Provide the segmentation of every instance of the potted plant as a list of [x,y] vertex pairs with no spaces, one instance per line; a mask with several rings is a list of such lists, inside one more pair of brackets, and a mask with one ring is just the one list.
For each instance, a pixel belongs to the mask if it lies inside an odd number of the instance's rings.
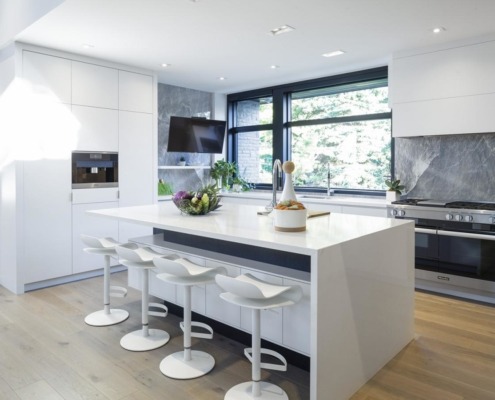
[[181,156],[179,160],[179,161],[178,165],[180,166],[184,166],[186,165],[186,161],[184,156]]
[[231,180],[233,176],[237,171],[237,165],[233,162],[228,162],[224,160],[217,160],[213,166],[210,171],[210,176],[217,181],[217,187],[221,189],[228,189]]
[[385,180],[385,183],[388,188],[386,192],[386,198],[387,202],[391,202],[399,200],[403,190],[405,189],[405,186],[400,184],[401,181],[398,179],[394,180],[390,179],[391,180]]

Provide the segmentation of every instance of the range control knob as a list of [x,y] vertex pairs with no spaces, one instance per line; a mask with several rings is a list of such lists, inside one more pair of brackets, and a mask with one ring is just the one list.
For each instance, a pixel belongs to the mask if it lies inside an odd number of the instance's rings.
[[491,216],[493,217],[489,217],[489,223],[494,224],[495,224],[495,216]]
[[473,217],[469,215],[465,215],[467,216],[464,216],[464,220],[467,222],[471,222],[473,221]]
[[458,214],[456,215],[455,216],[455,220],[458,221],[463,221],[463,216],[459,214]]
[[397,216],[398,212],[396,209],[392,209],[390,212],[391,215],[393,216]]
[[398,210],[398,216],[402,216],[401,217],[405,216],[405,214],[406,214],[404,210]]
[[447,220],[451,220],[453,219],[453,215],[449,213],[447,215],[446,213],[445,219]]

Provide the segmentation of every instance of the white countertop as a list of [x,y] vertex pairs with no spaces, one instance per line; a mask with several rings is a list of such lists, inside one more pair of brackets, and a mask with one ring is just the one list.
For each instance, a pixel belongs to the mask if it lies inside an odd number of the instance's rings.
[[257,206],[230,204],[223,204],[221,208],[205,216],[194,216],[182,215],[172,202],[160,202],[159,204],[88,211],[91,213],[116,219],[183,233],[246,244],[310,255],[319,250],[348,241],[405,224],[412,224],[411,220],[407,221],[384,218],[335,213],[328,215],[311,218],[307,220],[307,230],[302,232],[280,232],[273,229],[273,215],[264,216],[256,214],[261,208]]

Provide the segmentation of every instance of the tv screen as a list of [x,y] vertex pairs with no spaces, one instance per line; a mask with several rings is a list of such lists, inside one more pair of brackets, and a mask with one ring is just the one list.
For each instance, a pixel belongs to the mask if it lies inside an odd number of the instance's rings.
[[200,118],[192,118],[171,116],[170,123],[167,152],[174,152],[211,153],[222,153],[225,133],[226,121],[211,120]]

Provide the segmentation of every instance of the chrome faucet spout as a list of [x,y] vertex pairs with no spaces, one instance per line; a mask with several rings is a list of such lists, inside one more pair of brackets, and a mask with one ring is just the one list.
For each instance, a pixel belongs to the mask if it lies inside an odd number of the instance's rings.
[[267,210],[272,211],[275,206],[276,206],[277,202],[276,196],[277,192],[277,189],[279,189],[279,183],[280,179],[282,176],[282,164],[280,160],[276,159],[273,164],[272,173],[272,199],[271,203],[267,206],[264,208]]

